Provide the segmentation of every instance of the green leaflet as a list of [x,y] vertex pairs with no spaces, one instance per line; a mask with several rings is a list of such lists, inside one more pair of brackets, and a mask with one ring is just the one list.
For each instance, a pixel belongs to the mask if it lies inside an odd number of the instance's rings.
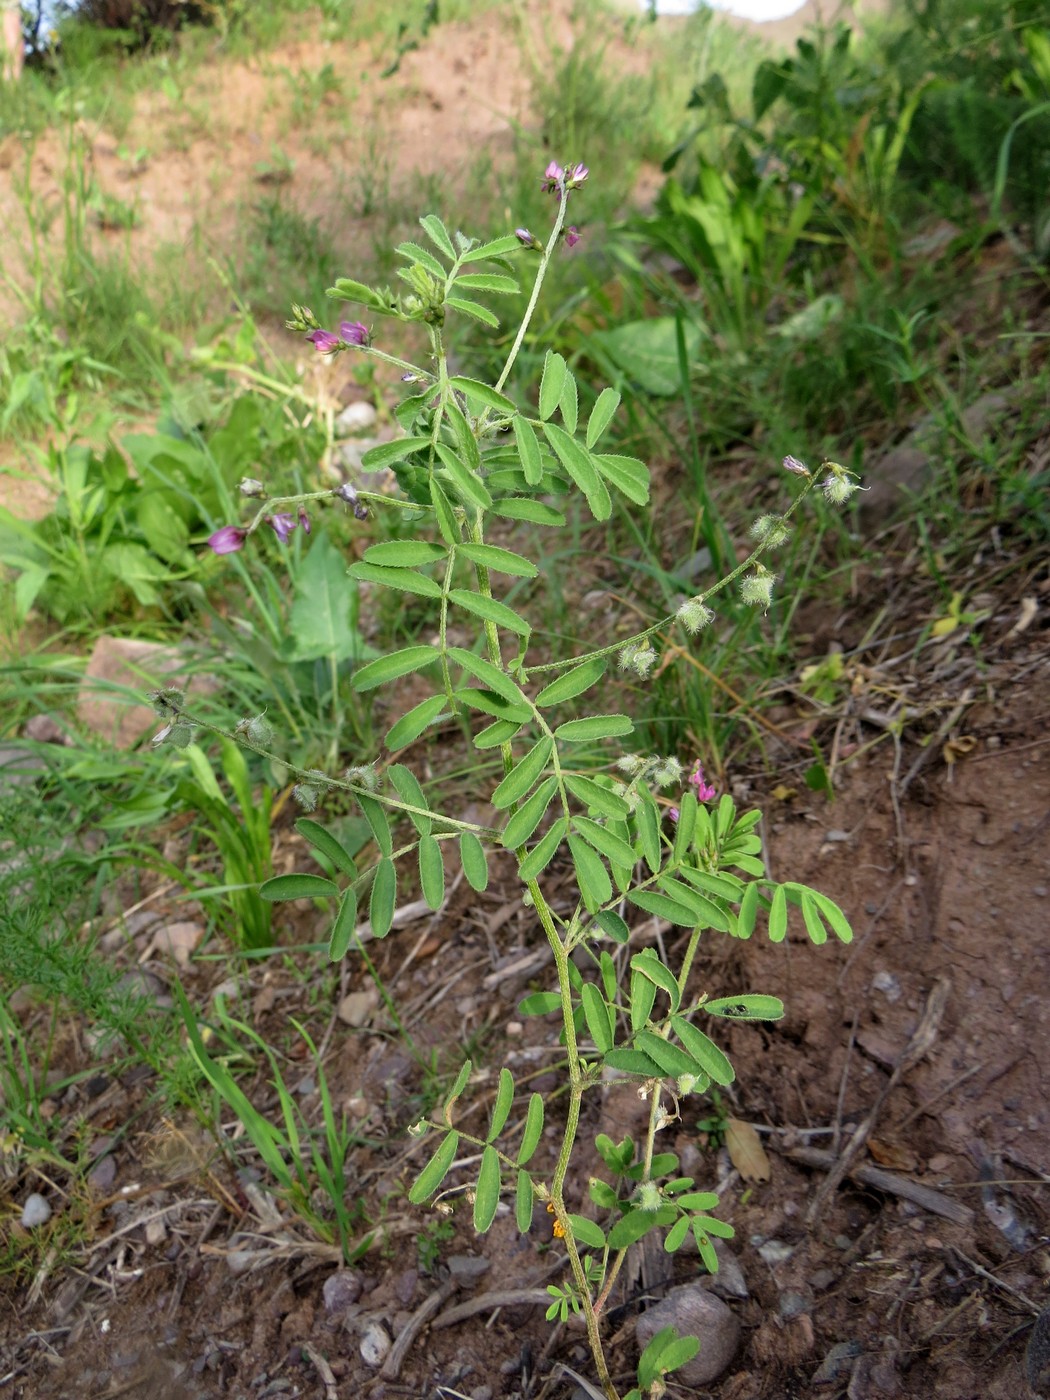
[[541,1138],[544,1121],[544,1102],[541,1094],[535,1091],[530,1098],[522,1140],[517,1159],[518,1165],[523,1166],[531,1159]]
[[552,423],[545,422],[543,426],[544,433],[570,478],[583,493],[594,518],[599,521],[608,520],[611,514],[611,501],[607,489],[596,468],[594,460],[580,444],[563,429]]
[[501,1187],[501,1169],[498,1153],[494,1147],[487,1145],[483,1150],[476,1189],[474,1205],[474,1228],[480,1234],[486,1233],[491,1226],[497,1210]]
[[530,624],[507,605],[497,600],[475,592],[459,588],[448,591],[449,600],[472,614],[523,637],[527,637],[531,630]]
[[427,834],[420,837],[418,859],[422,893],[427,905],[435,911],[440,909],[444,901],[445,885],[445,872],[440,846],[432,835]]
[[565,773],[563,779],[570,792],[588,807],[613,820],[621,820],[630,815],[630,807],[624,799],[595,780],[580,775]]
[[295,824],[296,830],[313,846],[328,858],[338,871],[346,875],[352,880],[357,878],[358,872],[355,862],[339,841],[329,832],[314,821],[305,817],[297,820]]
[[566,523],[564,514],[544,502],[518,497],[509,497],[496,500],[492,508],[494,514],[509,519],[518,520],[551,527],[563,527]]
[[499,320],[493,313],[479,303],[458,296],[448,295],[445,299],[445,304],[493,328],[499,328]]
[[489,509],[492,505],[492,499],[485,485],[457,456],[452,448],[443,443],[437,443],[437,450],[450,483],[463,501],[481,510]]
[[493,691],[502,696],[516,706],[523,706],[531,712],[531,708],[524,694],[512,678],[488,660],[462,648],[452,646],[447,652],[450,661],[458,664],[485,688]]
[[606,714],[566,722],[556,728],[555,736],[563,742],[585,742],[626,735],[633,731],[633,723],[627,716],[620,714]]
[[542,457],[537,437],[530,422],[519,414],[514,416],[513,427],[517,448],[527,484],[533,486],[539,485],[543,476]]
[[601,858],[593,848],[580,837],[570,832],[567,838],[583,902],[588,911],[594,914],[612,895],[612,887],[609,874]]
[[499,257],[511,251],[521,252],[521,243],[514,234],[510,234],[484,244],[464,254],[461,259],[463,264]]
[[368,548],[364,555],[364,561],[376,565],[387,567],[414,568],[422,565],[429,564],[446,557],[448,551],[445,547],[430,542],[414,540],[399,540],[379,543]]
[[411,1187],[408,1194],[410,1202],[418,1206],[426,1201],[441,1184],[455,1159],[459,1141],[459,1133],[453,1130],[447,1133],[431,1160],[423,1169]]
[[434,695],[421,702],[394,723],[386,734],[385,742],[388,749],[395,750],[411,743],[433,723],[445,714],[446,699],[445,695]]
[[537,696],[535,702],[538,707],[545,707],[561,703],[582,693],[595,684],[605,673],[608,663],[608,657],[599,657],[584,662],[559,676],[543,688]]
[[328,953],[329,959],[334,962],[340,961],[345,955],[355,932],[357,913],[357,901],[353,887],[348,887],[344,892],[330,937]]
[[353,677],[354,688],[359,691],[367,690],[421,669],[439,659],[439,653],[435,647],[418,645],[403,649],[379,658],[355,670]]
[[549,350],[545,358],[539,393],[539,411],[541,419],[545,420],[549,419],[559,404],[564,385],[567,368],[565,360],[559,353]]
[[696,1060],[715,1083],[726,1086],[733,1082],[735,1073],[729,1060],[721,1050],[711,1039],[682,1017],[676,1015],[671,1018],[672,1029],[687,1052]]
[[426,215],[419,218],[419,223],[435,246],[450,259],[455,260],[457,255],[446,227],[437,215]]
[[408,592],[420,596],[438,599],[442,596],[442,588],[433,578],[409,568],[379,566],[366,561],[358,561],[347,568],[348,576],[361,581],[371,582],[398,591]]
[[463,832],[459,838],[460,856],[464,874],[470,887],[479,893],[487,888],[489,874],[485,850],[479,838],[473,832]]
[[458,549],[458,555],[486,568],[512,576],[527,578],[537,577],[538,568],[529,560],[520,555],[508,550],[490,545],[469,543],[460,545]]
[[427,450],[430,446],[430,439],[419,436],[411,436],[381,444],[366,451],[361,458],[362,468],[367,471],[378,471],[416,452]]
[[373,936],[378,939],[385,937],[390,931],[396,904],[396,869],[393,861],[384,856],[377,865],[370,898],[370,922]]
[[491,1116],[487,1142],[493,1143],[504,1128],[512,1105],[514,1092],[514,1081],[510,1070],[503,1066],[500,1071],[496,1096]]
[[603,434],[615,414],[621,400],[619,392],[607,386],[600,394],[589,417],[586,434],[586,447],[592,449]]
[[572,820],[577,831],[586,841],[615,865],[625,866],[628,870],[632,870],[638,858],[630,845],[603,826],[581,815],[575,815]]
[[304,898],[333,897],[339,893],[338,888],[332,880],[310,874],[288,874],[274,877],[263,882],[259,888],[259,896],[267,901],[274,902]]
[[504,810],[523,798],[532,788],[549,761],[553,747],[553,741],[545,736],[523,757],[497,787],[492,796],[492,801],[498,810]]
[[568,832],[568,820],[563,817],[555,821],[521,862],[519,869],[519,877],[526,882],[537,878],[550,862]]
[[519,810],[510,817],[501,837],[502,844],[508,849],[515,849],[524,843],[532,834],[557,791],[557,780],[552,776],[540,784]]

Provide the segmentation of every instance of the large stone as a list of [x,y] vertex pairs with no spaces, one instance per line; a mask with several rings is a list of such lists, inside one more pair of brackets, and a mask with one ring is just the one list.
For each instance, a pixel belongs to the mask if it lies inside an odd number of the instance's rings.
[[666,1297],[639,1317],[636,1323],[636,1340],[640,1349],[644,1349],[656,1334],[667,1326],[673,1326],[679,1336],[696,1336],[701,1348],[694,1358],[674,1374],[674,1380],[680,1384],[696,1386],[710,1384],[730,1366],[739,1344],[741,1324],[725,1303],[700,1286],[689,1284],[672,1289]]

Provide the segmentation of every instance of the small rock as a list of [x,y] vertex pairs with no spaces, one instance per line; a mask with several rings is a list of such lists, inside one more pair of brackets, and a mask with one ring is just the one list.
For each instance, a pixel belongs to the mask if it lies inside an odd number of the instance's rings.
[[116,1163],[113,1155],[107,1155],[100,1158],[94,1165],[88,1175],[88,1182],[94,1190],[102,1194],[107,1193],[113,1186],[116,1176]]
[[1036,1395],[1043,1397],[1050,1396],[1050,1308],[1046,1308],[1036,1320],[1025,1352],[1025,1366],[1029,1385]]
[[47,1200],[38,1193],[31,1193],[26,1199],[21,1217],[21,1225],[28,1230],[43,1225],[51,1218],[52,1210]]
[[778,1306],[780,1314],[784,1319],[789,1319],[800,1315],[806,1312],[810,1305],[809,1301],[802,1293],[791,1290],[785,1290],[780,1297]]
[[481,1257],[457,1254],[448,1257],[445,1262],[452,1279],[463,1285],[471,1285],[487,1272],[490,1266],[489,1261]]
[[852,1340],[835,1344],[829,1351],[811,1380],[814,1385],[831,1385],[844,1379],[851,1374],[855,1361],[863,1352],[863,1347],[860,1342]]
[[[701,1273],[696,1280],[700,1285],[723,1299],[748,1300],[749,1291],[741,1265],[735,1255],[724,1240],[716,1238],[713,1242],[719,1265],[717,1273]],[[690,1233],[680,1253],[697,1253],[694,1237]]]
[[68,746],[73,742],[68,733],[48,714],[35,714],[26,721],[23,731],[25,736],[37,742],[63,745]]
[[357,401],[349,404],[336,418],[336,425],[341,433],[351,435],[366,432],[374,426],[377,420],[377,412],[374,406],[366,401]]
[[410,1306],[414,1298],[418,1282],[418,1270],[414,1268],[408,1268],[398,1273],[394,1281],[394,1293],[399,1303],[406,1308]]
[[880,992],[892,1003],[898,1001],[901,995],[901,989],[898,979],[891,973],[887,971],[879,971],[872,977],[872,989]]
[[826,1269],[815,1270],[809,1277],[808,1281],[811,1287],[817,1291],[824,1291],[833,1285],[837,1276],[831,1269]]
[[671,1290],[666,1297],[639,1317],[636,1323],[636,1340],[642,1350],[666,1326],[673,1326],[679,1336],[696,1336],[700,1342],[699,1353],[675,1374],[676,1383],[687,1386],[705,1385],[715,1380],[729,1367],[737,1350],[740,1337],[740,1323],[726,1304],[706,1290],[694,1285],[684,1285]]
[[829,829],[825,835],[825,841],[833,843],[844,843],[850,841],[850,833],[842,829]]
[[330,1314],[340,1314],[355,1303],[362,1293],[362,1278],[355,1270],[340,1270],[326,1278],[322,1293],[325,1310]]
[[143,959],[156,952],[173,956],[178,966],[184,968],[189,965],[192,954],[203,939],[205,930],[203,926],[193,921],[177,921],[160,925],[154,933]]
[[250,1268],[255,1258],[255,1252],[244,1250],[233,1250],[226,1253],[226,1261],[229,1271],[236,1276],[246,1273]]
[[360,1354],[366,1365],[373,1369],[377,1369],[382,1365],[390,1351],[392,1344],[391,1339],[385,1328],[379,1323],[371,1323],[363,1334],[359,1347]]
[[162,1217],[153,1217],[146,1222],[144,1232],[146,1243],[153,1247],[158,1247],[164,1243],[167,1237],[167,1229]]
[[773,1266],[784,1262],[790,1258],[795,1251],[795,1246],[776,1239],[770,1239],[759,1245],[756,1250],[760,1256],[768,1265]]
[[362,990],[350,993],[340,1001],[337,1011],[337,1016],[343,1023],[355,1028],[361,1028],[369,1021],[374,1010],[378,1007],[380,999],[377,989],[372,985]]
[[493,1394],[492,1388],[487,1384],[475,1388],[470,1392],[471,1400],[492,1400]]

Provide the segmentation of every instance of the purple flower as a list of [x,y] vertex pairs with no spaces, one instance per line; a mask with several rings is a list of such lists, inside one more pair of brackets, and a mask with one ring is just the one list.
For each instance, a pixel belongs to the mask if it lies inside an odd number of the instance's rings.
[[342,321],[338,330],[343,344],[366,347],[370,344],[371,338],[369,329],[361,322]]
[[564,169],[553,160],[547,166],[540,184],[545,192],[555,192],[560,193],[560,186],[565,174]]
[[565,181],[566,189],[580,188],[586,180],[589,174],[589,168],[581,163],[568,166],[565,172]]
[[686,781],[695,788],[697,800],[701,802],[707,802],[713,800],[716,795],[716,789],[705,781],[701,762],[697,760]]
[[236,552],[242,548],[247,537],[247,530],[231,525],[225,525],[215,532],[208,539],[207,544],[217,555],[224,555]]
[[311,524],[310,519],[304,507],[300,505],[298,513],[298,522],[304,533],[308,535],[311,533]]
[[309,333],[306,337],[308,341],[312,342],[319,353],[326,354],[331,353],[339,348],[340,342],[339,337],[330,332],[321,329],[317,329]]
[[368,509],[359,499],[355,487],[349,482],[345,482],[339,487],[334,489],[333,493],[336,497],[352,507],[356,519],[363,520],[368,517]]
[[581,236],[576,226],[569,226],[566,230],[564,235],[566,246],[570,249],[574,248],[581,238]]
[[276,536],[282,544],[286,543],[292,531],[296,528],[297,522],[294,517],[286,513],[278,513],[265,518],[273,529]]
[[809,477],[811,474],[804,464],[798,459],[789,455],[782,460],[782,464],[783,468],[792,473],[797,475]]
[[680,816],[679,808],[675,806],[671,806],[668,810],[668,814],[671,820],[675,823],[679,822]]
[[524,247],[531,250],[542,251],[543,244],[526,228],[518,228],[514,230],[515,235]]

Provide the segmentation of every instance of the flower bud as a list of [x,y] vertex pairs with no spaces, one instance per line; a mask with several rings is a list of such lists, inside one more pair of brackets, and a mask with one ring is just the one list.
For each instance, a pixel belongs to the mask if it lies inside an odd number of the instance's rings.
[[782,465],[784,469],[794,474],[806,477],[812,476],[809,470],[799,459],[789,455],[782,459]]
[[637,1203],[640,1209],[647,1212],[654,1212],[660,1209],[663,1204],[663,1196],[659,1187],[654,1181],[640,1183],[637,1196]]
[[679,785],[682,779],[683,771],[681,763],[673,756],[660,761],[651,774],[653,783],[658,789]]
[[773,586],[777,577],[761,565],[756,565],[754,572],[745,576],[741,581],[740,594],[742,601],[753,606],[760,606],[766,611],[771,603]]
[[253,478],[246,477],[241,480],[239,487],[240,494],[249,498],[265,498],[267,494],[267,490],[261,481]]
[[859,488],[854,474],[836,462],[824,461],[821,466],[829,472],[821,484],[823,493],[827,501],[834,505],[844,504]]
[[695,635],[713,621],[714,612],[703,603],[702,598],[698,596],[684,601],[677,610],[677,616],[678,620],[690,635]]
[[781,517],[773,515],[763,515],[756,520],[751,527],[749,533],[755,539],[771,547],[776,547],[786,542],[790,534],[790,529],[783,521]]
[[266,721],[264,714],[260,714],[252,718],[239,720],[235,728],[235,733],[244,735],[250,743],[265,748],[269,747],[273,741],[274,733],[272,726]]

